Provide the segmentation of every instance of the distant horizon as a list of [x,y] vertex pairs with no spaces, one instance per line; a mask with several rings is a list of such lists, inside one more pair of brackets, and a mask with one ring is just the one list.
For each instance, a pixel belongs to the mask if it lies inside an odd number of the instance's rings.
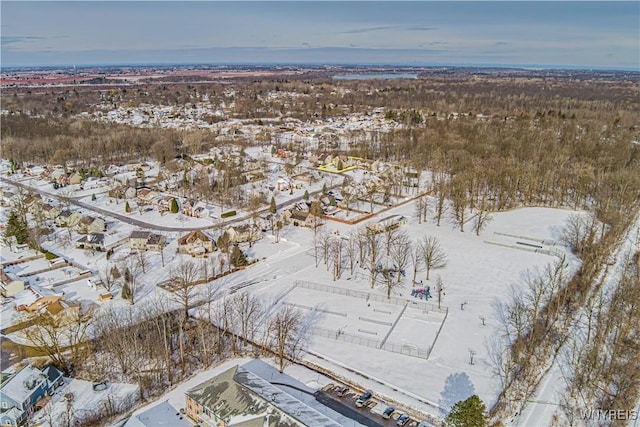
[[308,63],[286,62],[261,63],[243,62],[227,63],[221,62],[217,63],[193,62],[161,62],[153,63],[105,63],[83,64],[65,64],[19,65],[0,65],[0,71],[15,70],[66,69],[114,68],[129,67],[252,67],[262,67],[266,68],[277,67],[297,67],[302,68],[306,67],[320,69],[328,67],[343,67],[347,69],[363,67],[370,68],[388,68],[392,67],[425,69],[434,68],[462,68],[527,70],[586,71],[611,71],[640,73],[640,68],[628,67],[600,67],[584,65],[525,64],[497,64],[451,63],[429,64],[395,63]]
[[168,64],[338,64],[438,66],[539,67],[554,69],[583,69],[640,70],[640,4],[636,1],[458,1],[454,2],[434,1],[299,1],[295,2],[253,1],[27,1],[1,1],[0,64],[5,68],[68,65]]

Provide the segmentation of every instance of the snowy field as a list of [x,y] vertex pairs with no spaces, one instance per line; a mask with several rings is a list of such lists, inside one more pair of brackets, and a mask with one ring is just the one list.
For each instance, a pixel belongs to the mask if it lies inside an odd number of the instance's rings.
[[[493,378],[487,343],[500,327],[494,304],[498,301],[505,301],[512,285],[517,286],[523,272],[529,269],[540,269],[558,259],[557,255],[567,251],[556,243],[560,229],[572,211],[542,208],[526,208],[498,214],[479,237],[472,232],[468,223],[465,233],[445,222],[439,227],[431,222],[418,224],[413,215],[413,205],[409,204],[389,211],[389,215],[398,213],[406,216],[410,222],[403,227],[415,241],[425,235],[437,236],[448,256],[447,268],[431,272],[431,281],[424,280],[424,272],[419,272],[418,279],[434,288],[435,278],[440,275],[446,288],[442,303],[450,310],[428,360],[314,335],[309,348],[310,357],[322,356],[329,368],[348,368],[347,372],[360,371],[363,375],[355,375],[355,380],[367,382],[362,378],[374,376],[386,386],[386,394],[401,401],[409,396],[416,397],[415,407],[438,415],[438,404],[446,406],[475,392],[490,406],[495,400],[500,388]],[[380,304],[380,309],[391,313],[375,312],[363,300],[295,287],[281,301],[302,306],[303,313],[311,313],[310,306],[320,309],[313,312],[320,328],[343,331],[370,337],[383,337],[392,327],[360,319],[364,317],[381,322],[395,322],[401,307]],[[266,301],[279,298],[293,286],[295,280],[305,280],[327,285],[374,292],[385,295],[382,286],[370,290],[367,271],[359,271],[350,278],[347,270],[335,283],[322,263],[315,269],[313,251],[309,250],[302,253],[281,253],[278,258],[250,268],[244,274],[262,278],[260,283],[246,289],[260,294]],[[442,320],[442,315],[407,309],[389,335],[389,341],[429,346]],[[311,247],[312,230],[296,229],[289,232],[287,239],[299,243],[303,247]],[[411,281],[404,278],[404,285],[394,289],[393,296],[409,298]],[[351,227],[343,224],[329,223],[324,228],[347,233]],[[464,378],[465,382],[452,393],[451,387],[445,388],[446,382],[452,383],[454,378]],[[579,265],[577,259],[567,253],[572,272]],[[474,365],[469,364],[469,348],[475,350]],[[257,273],[267,267],[281,274]],[[539,254],[532,250],[548,251]],[[358,329],[377,333],[369,334]]]
[[[296,280],[386,295],[383,285],[370,288],[368,271],[357,268],[352,277],[346,267],[341,278],[335,281],[322,263],[316,268],[312,244],[314,231],[301,227],[287,227],[281,231],[279,244],[269,232],[251,248],[241,244],[247,255],[261,260],[252,266],[213,282],[213,286],[227,289],[249,283],[243,290],[256,294],[268,305],[288,303],[296,305],[317,320],[316,328],[335,332],[311,335],[306,357],[388,397],[437,416],[440,409],[476,393],[491,407],[500,389],[493,377],[487,344],[500,328],[496,304],[507,299],[512,286],[521,286],[521,275],[528,269],[539,269],[558,260],[564,252],[572,272],[580,263],[558,243],[560,230],[573,211],[547,208],[525,208],[496,214],[480,236],[476,236],[468,222],[464,233],[444,219],[440,228],[432,220],[419,224],[414,215],[414,203],[407,203],[355,226],[328,221],[323,229],[328,232],[337,231],[344,235],[356,227],[377,223],[381,217],[396,214],[404,215],[409,222],[401,227],[415,243],[425,235],[436,236],[447,255],[447,267],[431,272],[431,280],[427,281],[425,271],[419,271],[417,280],[431,287],[434,298],[428,303],[436,303],[435,282],[439,275],[444,283],[442,306],[448,310],[446,317],[441,313],[408,308],[400,315],[404,307],[379,301],[369,304],[362,299],[294,286]],[[178,232],[162,232],[169,240],[164,252],[165,268],[159,254],[148,251],[146,272],[138,272],[137,303],[166,291],[157,289],[156,284],[166,280],[171,269],[192,257],[176,255]],[[61,237],[44,245],[47,249],[67,255],[77,263],[101,273],[107,264],[104,254],[63,247]],[[383,340],[409,347],[432,348],[428,358],[411,356],[343,340],[347,334],[375,340]],[[70,299],[86,301],[96,298],[84,280],[63,286]],[[109,229],[112,243],[127,236],[134,227],[115,220]],[[401,285],[393,289],[392,296],[410,301],[417,301],[409,296],[412,286],[410,277],[405,277]],[[125,264],[130,258],[128,244],[115,248],[111,262]],[[178,226],[174,214],[156,218],[163,225]],[[127,305],[126,301],[116,298],[102,305]],[[214,265],[217,255],[194,262]],[[131,215],[142,220],[150,219],[149,213]],[[470,364],[470,348],[475,353],[474,364]],[[98,203],[108,203],[99,194]],[[3,249],[3,261],[17,254],[6,256]],[[346,335],[336,339],[338,330]],[[436,206],[432,198],[428,206]]]

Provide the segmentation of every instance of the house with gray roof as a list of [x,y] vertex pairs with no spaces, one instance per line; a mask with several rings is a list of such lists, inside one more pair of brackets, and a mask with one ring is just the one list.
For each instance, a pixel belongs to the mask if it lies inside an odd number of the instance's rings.
[[185,395],[186,415],[201,426],[276,427],[311,426],[324,427],[341,427],[338,423],[255,374],[240,366],[236,366],[189,390]]
[[29,365],[27,365],[15,373],[6,375],[3,372],[2,383],[0,389],[0,425],[5,426],[17,426],[22,424],[30,414],[39,407],[62,381],[62,373],[54,367],[51,366],[42,371]]

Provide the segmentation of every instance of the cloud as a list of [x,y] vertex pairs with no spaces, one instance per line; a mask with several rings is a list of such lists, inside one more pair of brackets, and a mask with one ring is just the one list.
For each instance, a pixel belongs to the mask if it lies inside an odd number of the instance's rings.
[[[41,36],[0,36],[0,46],[10,49],[16,45],[23,43],[28,43],[37,42],[45,40],[57,39],[64,38],[68,38],[65,36],[43,37]],[[44,49],[44,48],[38,45],[38,49]]]
[[44,37],[28,36],[0,36],[0,45],[4,47],[13,44],[24,42],[29,42],[37,40],[44,39]]
[[407,27],[406,30],[411,31],[432,31],[438,29],[434,27],[423,26],[419,25],[417,26],[415,26]]
[[341,34],[361,34],[373,32],[382,31],[392,29],[395,27],[391,26],[379,26],[377,27],[371,27],[349,30],[341,32]]

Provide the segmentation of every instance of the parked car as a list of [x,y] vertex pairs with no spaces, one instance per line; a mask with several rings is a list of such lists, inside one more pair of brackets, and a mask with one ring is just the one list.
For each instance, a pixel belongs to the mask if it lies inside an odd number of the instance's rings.
[[426,422],[428,421],[424,421],[420,422],[417,426],[418,427],[430,427],[433,425],[429,423]]
[[356,407],[360,407],[364,406],[369,399],[373,396],[373,392],[371,390],[367,390],[366,392],[359,396],[355,403]]
[[395,410],[396,409],[390,406],[386,408],[382,414],[382,417],[386,419],[389,419]]
[[398,417],[397,422],[396,424],[399,426],[404,426],[409,420],[409,416],[405,414],[403,414]]
[[337,396],[339,397],[343,397],[349,390],[349,388],[345,386],[338,388],[337,392]]

